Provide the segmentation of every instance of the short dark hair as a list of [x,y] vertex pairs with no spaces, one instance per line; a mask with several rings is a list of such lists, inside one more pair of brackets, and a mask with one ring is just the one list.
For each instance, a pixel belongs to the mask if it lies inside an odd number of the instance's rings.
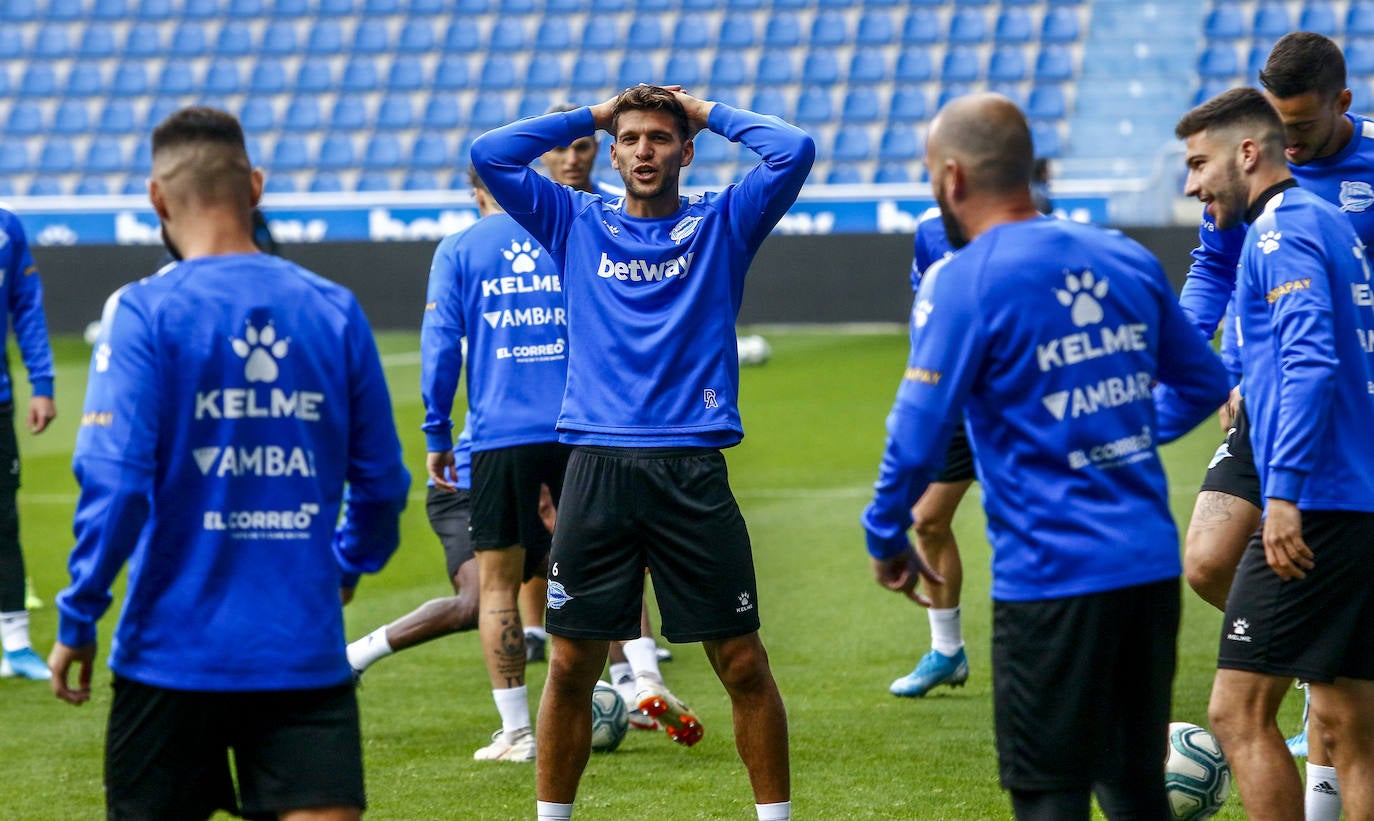
[[478,173],[475,166],[469,166],[466,173],[469,184],[474,191],[481,190],[489,193],[489,188],[485,182]]
[[1287,99],[1314,91],[1329,99],[1333,98],[1345,89],[1347,84],[1345,59],[1339,46],[1329,38],[1313,32],[1293,32],[1282,37],[1273,47],[1259,77],[1262,86],[1278,99]]
[[1248,137],[1266,144],[1267,148],[1281,150],[1284,138],[1284,127],[1278,114],[1259,90],[1248,87],[1230,89],[1188,111],[1178,122],[1174,131],[1177,137],[1184,140],[1203,131],[1245,126],[1249,129]]
[[152,153],[155,155],[164,150],[194,143],[220,144],[228,148],[237,148],[247,157],[244,136],[241,125],[235,117],[223,111],[207,107],[186,107],[172,113],[155,128],[152,135]]
[[611,123],[612,135],[618,132],[618,120],[622,113],[637,110],[666,112],[674,118],[684,141],[690,137],[688,118],[684,108],[671,91],[659,86],[647,85],[640,85],[627,89],[618,96],[613,108]]
[[252,184],[252,165],[247,153],[242,129],[237,119],[228,113],[208,107],[186,107],[171,114],[154,129],[152,137],[152,152],[155,176],[165,176],[166,183],[181,192],[204,200],[233,201],[251,210]]

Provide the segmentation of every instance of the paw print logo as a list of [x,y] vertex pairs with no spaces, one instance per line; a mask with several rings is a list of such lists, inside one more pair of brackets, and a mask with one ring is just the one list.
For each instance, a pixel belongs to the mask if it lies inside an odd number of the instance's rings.
[[738,594],[738,598],[740,606],[746,608],[749,606],[750,600],[750,594],[746,591]]
[[918,328],[923,327],[928,321],[934,306],[932,302],[926,299],[918,300],[913,313],[915,323]]
[[274,326],[269,322],[264,328],[256,328],[249,322],[243,338],[231,338],[231,344],[234,351],[239,357],[245,359],[245,377],[248,382],[273,382],[280,376],[277,361],[287,356],[290,338],[278,338]]
[[1241,618],[1234,620],[1232,630],[1235,635],[1242,636],[1246,634],[1250,625],[1247,619]]
[[1100,322],[1105,318],[1099,301],[1108,293],[1108,282],[1104,279],[1097,279],[1090,270],[1084,270],[1080,275],[1065,271],[1065,289],[1053,289],[1058,300],[1063,306],[1071,308],[1071,318],[1076,326],[1082,327]]
[[1281,232],[1270,230],[1261,235],[1259,242],[1257,244],[1263,253],[1267,255],[1275,251],[1279,248],[1279,241],[1281,238]]
[[535,270],[535,262],[543,251],[528,239],[521,243],[513,240],[509,250],[503,250],[502,255],[512,263],[512,271],[516,274],[522,274],[531,272]]

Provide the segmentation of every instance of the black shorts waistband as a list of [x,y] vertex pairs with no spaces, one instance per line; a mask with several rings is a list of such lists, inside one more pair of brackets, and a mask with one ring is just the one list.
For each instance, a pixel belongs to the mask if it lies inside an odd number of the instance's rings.
[[684,446],[680,447],[623,447],[596,445],[576,445],[573,452],[581,452],[593,455],[627,459],[661,459],[694,457],[720,453],[720,448]]

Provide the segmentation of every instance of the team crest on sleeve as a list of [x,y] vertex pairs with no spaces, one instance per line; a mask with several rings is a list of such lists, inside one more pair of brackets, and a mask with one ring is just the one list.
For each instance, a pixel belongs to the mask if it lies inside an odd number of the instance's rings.
[[1374,188],[1368,182],[1356,180],[1357,181],[1342,181],[1339,190],[1339,203],[1342,211],[1359,213],[1367,210],[1374,201]]
[[702,218],[699,216],[688,216],[679,221],[670,232],[669,236],[672,241],[676,242],[680,242],[691,236],[695,231]]
[[1265,255],[1270,254],[1279,249],[1280,246],[1281,232],[1274,230],[1269,230],[1262,234],[1256,244]]

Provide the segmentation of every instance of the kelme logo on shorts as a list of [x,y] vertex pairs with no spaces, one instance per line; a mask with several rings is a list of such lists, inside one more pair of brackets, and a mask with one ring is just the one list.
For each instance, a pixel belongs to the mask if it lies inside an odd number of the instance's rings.
[[561,609],[568,602],[575,598],[569,594],[561,583],[556,581],[548,581],[546,604],[548,609],[555,610]]

